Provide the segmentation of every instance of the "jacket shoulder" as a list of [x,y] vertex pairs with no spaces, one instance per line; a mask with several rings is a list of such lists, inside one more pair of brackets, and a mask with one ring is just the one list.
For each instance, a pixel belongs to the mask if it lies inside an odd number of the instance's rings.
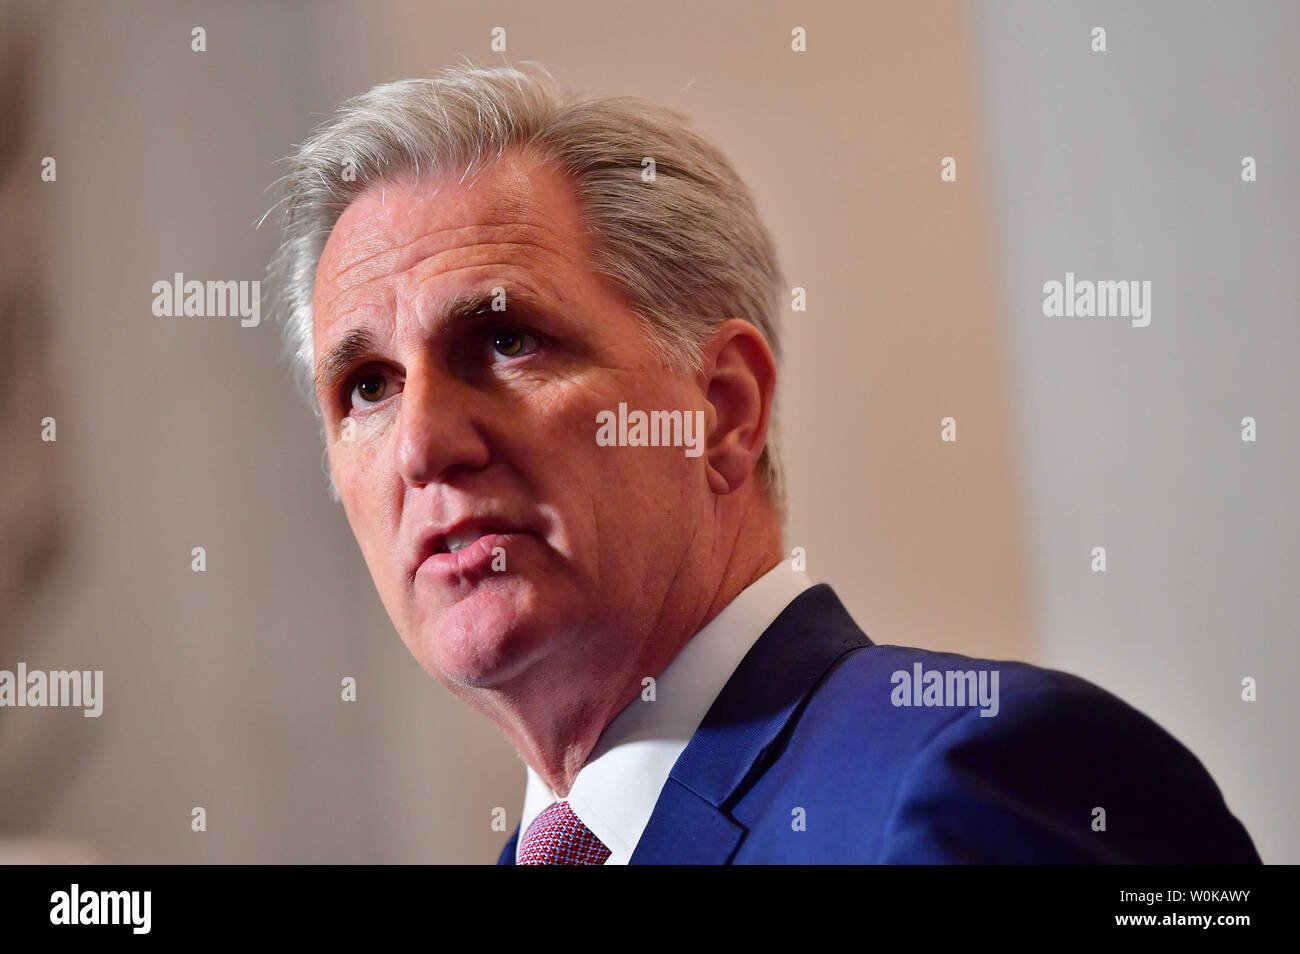
[[1150,718],[1103,689],[1079,677],[1018,662],[990,660],[897,646],[867,646],[846,655],[812,692],[790,732],[749,795],[736,807],[760,830],[775,819],[782,831],[791,828],[790,809],[775,811],[781,800],[798,799],[810,831],[815,811],[834,835],[802,842],[813,860],[874,861],[1258,863],[1249,835],[1228,810],[1216,785],[1196,757]]

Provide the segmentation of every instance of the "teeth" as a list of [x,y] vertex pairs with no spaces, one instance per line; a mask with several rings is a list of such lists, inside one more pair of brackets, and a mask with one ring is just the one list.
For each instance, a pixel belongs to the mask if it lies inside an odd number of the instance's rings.
[[462,531],[449,535],[446,539],[445,544],[448,552],[454,553],[470,545],[490,531],[483,528],[477,528]]

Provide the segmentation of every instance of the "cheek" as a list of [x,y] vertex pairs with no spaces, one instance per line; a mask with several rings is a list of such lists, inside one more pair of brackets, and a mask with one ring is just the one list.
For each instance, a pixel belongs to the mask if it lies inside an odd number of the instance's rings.
[[[691,523],[695,519],[692,487],[706,485],[703,457],[687,457],[683,447],[603,446],[596,440],[602,426],[597,416],[608,411],[617,419],[620,402],[631,410],[687,410],[689,397],[674,388],[655,388],[652,375],[621,372],[558,382],[532,396],[526,416],[528,463],[520,462],[537,483],[540,497],[562,501],[570,524],[577,520],[583,529],[574,535],[588,537],[587,545],[619,546],[650,533],[671,532],[673,522]],[[598,533],[603,540],[589,539]]]
[[605,391],[588,380],[579,378],[554,381],[528,395],[522,406],[513,409],[508,433],[503,433],[497,443],[497,449],[516,458],[533,479],[545,483],[548,487],[566,490],[566,496],[591,492],[601,449],[596,443],[597,413],[607,407],[610,400]]
[[388,490],[393,484],[394,473],[379,445],[358,439],[354,442],[337,442],[330,447],[329,456],[331,471],[350,526],[378,588],[387,601],[385,586],[392,573],[386,572],[395,561],[396,512]]

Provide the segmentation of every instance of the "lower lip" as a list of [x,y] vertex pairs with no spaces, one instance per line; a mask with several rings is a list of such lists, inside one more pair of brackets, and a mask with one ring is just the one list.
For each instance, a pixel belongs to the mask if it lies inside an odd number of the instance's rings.
[[467,575],[483,575],[494,572],[492,565],[495,549],[499,547],[508,550],[508,544],[520,538],[522,533],[489,533],[456,552],[437,553],[428,557],[417,570],[417,576],[432,574],[439,577],[450,578]]

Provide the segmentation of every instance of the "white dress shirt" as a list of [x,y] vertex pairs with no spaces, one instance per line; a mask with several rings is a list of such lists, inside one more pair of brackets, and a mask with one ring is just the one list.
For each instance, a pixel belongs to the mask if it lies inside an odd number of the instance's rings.
[[[627,864],[649,820],[660,793],[672,769],[711,706],[750,648],[795,597],[813,584],[805,572],[795,571],[786,559],[740,593],[686,644],[655,681],[655,701],[649,702],[639,696],[610,721],[574,782],[567,800],[578,817],[612,851],[605,864]],[[515,860],[529,825],[547,807],[560,799],[530,766]]]

